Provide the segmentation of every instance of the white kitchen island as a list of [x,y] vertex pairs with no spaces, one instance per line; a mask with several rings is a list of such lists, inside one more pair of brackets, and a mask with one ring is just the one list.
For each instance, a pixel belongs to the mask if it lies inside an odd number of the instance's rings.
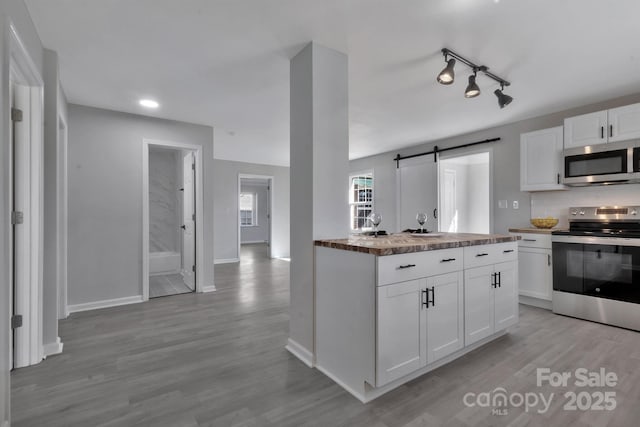
[[518,322],[517,245],[515,236],[453,233],[443,233],[439,236],[428,237],[400,234],[375,238],[355,236],[347,239],[315,241],[315,367],[324,373],[363,402],[367,402],[506,333],[507,328]]

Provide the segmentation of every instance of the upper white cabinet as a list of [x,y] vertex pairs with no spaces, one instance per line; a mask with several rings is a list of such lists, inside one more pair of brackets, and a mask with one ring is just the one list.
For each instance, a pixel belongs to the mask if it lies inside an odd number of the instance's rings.
[[640,103],[573,117],[566,118],[564,122],[564,149],[569,148],[600,144],[608,142],[614,142],[637,138],[640,138]]
[[561,183],[564,169],[562,153],[563,147],[563,127],[560,126],[521,134],[520,145],[521,191],[538,191],[563,190],[567,188]]
[[608,142],[613,142],[636,138],[640,138],[640,103],[639,103],[608,110],[609,130]]
[[564,149],[570,148],[601,144],[607,142],[607,134],[606,130],[608,126],[607,110],[568,118],[564,119]]

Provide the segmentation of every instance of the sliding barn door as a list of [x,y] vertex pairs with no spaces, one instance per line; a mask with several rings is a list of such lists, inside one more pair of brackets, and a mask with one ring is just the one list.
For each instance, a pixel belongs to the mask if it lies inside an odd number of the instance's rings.
[[416,218],[417,212],[425,212],[428,217],[425,228],[431,231],[437,231],[437,221],[434,217],[437,211],[438,200],[437,187],[437,164],[431,155],[400,161],[400,166],[397,170],[397,181],[398,231],[410,228],[414,229],[419,228]]

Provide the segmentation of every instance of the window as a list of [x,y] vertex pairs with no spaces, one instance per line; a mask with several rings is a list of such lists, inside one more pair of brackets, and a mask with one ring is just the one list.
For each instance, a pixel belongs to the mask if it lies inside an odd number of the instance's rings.
[[257,193],[240,193],[240,222],[241,226],[257,226]]
[[355,175],[350,176],[350,186],[349,193],[351,230],[360,230],[364,228],[371,227],[367,219],[373,210],[373,173],[360,173]]

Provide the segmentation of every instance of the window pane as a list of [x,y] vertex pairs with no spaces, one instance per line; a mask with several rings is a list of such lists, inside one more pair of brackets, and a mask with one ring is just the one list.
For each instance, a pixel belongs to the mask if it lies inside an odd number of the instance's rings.
[[372,227],[367,218],[373,210],[373,178],[372,174],[363,174],[350,177],[350,189],[349,193],[350,203],[350,222],[351,229],[356,230],[366,227]]

